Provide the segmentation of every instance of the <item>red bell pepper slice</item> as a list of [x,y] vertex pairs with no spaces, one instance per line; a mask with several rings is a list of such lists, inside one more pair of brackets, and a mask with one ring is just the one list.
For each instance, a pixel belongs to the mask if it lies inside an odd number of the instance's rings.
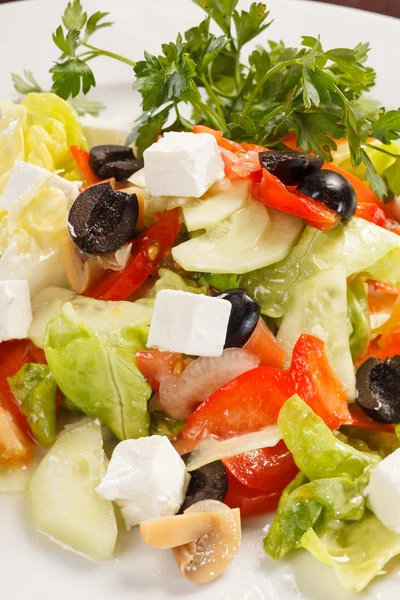
[[277,492],[266,492],[248,487],[242,483],[227,470],[228,490],[223,502],[231,508],[240,508],[241,519],[270,512],[276,509],[282,492],[285,486],[283,486],[281,491]]
[[8,383],[7,378],[17,373],[22,366],[27,363],[38,363],[47,364],[43,350],[34,346],[30,340],[12,340],[0,343],[0,402],[12,416],[15,422],[23,433],[33,438],[30,427],[26,418],[22,413],[12,393]]
[[263,319],[260,317],[256,328],[248,341],[243,348],[256,355],[260,358],[260,366],[271,367],[279,369],[283,369],[284,365],[285,354],[283,349],[276,338],[270,330]]
[[195,125],[193,131],[195,133],[207,133],[213,136],[216,140],[218,146],[227,150],[234,152],[241,152],[243,151],[240,144],[236,142],[227,139],[223,137],[223,131],[215,130],[207,126],[201,125]]
[[280,180],[263,168],[261,183],[252,183],[252,193],[253,197],[267,206],[277,209],[281,211],[304,219],[310,224],[319,229],[328,230],[336,226],[340,218],[338,214],[325,206],[322,202],[314,200],[295,190],[287,188]]
[[380,205],[382,204],[377,195],[369,188],[359,178],[354,175],[330,162],[328,163],[324,163],[323,168],[329,170],[334,171],[344,176],[352,185],[356,193],[357,199],[357,203],[374,203]]
[[71,146],[70,151],[77,165],[83,179],[88,186],[99,183],[101,180],[93,172],[90,166],[89,161],[89,152],[86,151],[76,146]]
[[357,203],[357,209],[356,207],[355,217],[361,218],[384,228],[386,224],[386,219],[384,211],[380,207],[373,203],[361,203]]
[[119,301],[128,299],[146,280],[155,270],[162,260],[164,253],[172,247],[180,231],[179,209],[174,209],[161,216],[157,222],[141,235],[133,241],[132,256],[125,269],[121,271],[113,271],[109,273],[102,279],[85,292],[86,296],[98,299]]
[[399,295],[400,293],[400,288],[398,287],[391,286],[383,283],[382,282],[374,281],[374,290],[382,292],[386,294],[393,295]]

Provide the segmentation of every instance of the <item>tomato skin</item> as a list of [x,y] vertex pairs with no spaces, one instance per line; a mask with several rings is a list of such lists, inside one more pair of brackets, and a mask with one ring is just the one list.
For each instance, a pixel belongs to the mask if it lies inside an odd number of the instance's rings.
[[223,131],[215,130],[207,126],[201,125],[195,125],[193,131],[195,133],[206,133],[212,135],[216,139],[218,146],[227,150],[234,152],[242,151],[241,145],[238,143],[227,139],[223,137]]
[[43,350],[34,346],[30,340],[12,340],[0,343],[0,402],[12,416],[19,429],[25,434],[33,438],[30,427],[26,418],[22,413],[12,393],[8,383],[7,378],[17,373],[22,366],[28,362],[46,364],[46,360]]
[[165,252],[170,249],[177,237],[180,230],[179,209],[176,208],[162,215],[159,220],[133,242],[132,257],[124,270],[111,272],[85,292],[86,296],[98,299],[119,301],[128,299],[140,287],[159,265]]
[[101,181],[94,173],[91,168],[89,164],[89,152],[86,151],[76,146],[71,146],[70,151],[74,159],[83,178],[88,186],[99,183]]
[[260,317],[255,330],[248,341],[243,348],[256,355],[260,358],[260,366],[273,367],[279,369],[283,369],[284,365],[285,355],[284,351],[275,337],[266,324],[264,320]]
[[212,436],[222,439],[248,432],[260,430],[276,421],[281,407],[289,397],[296,393],[333,429],[337,429],[340,425],[352,423],[346,400],[347,396],[345,388],[333,373],[324,351],[324,342],[310,335],[301,335],[293,351],[292,363],[289,369],[281,370],[270,367],[260,367],[244,373],[214,393],[189,417],[182,435],[186,439],[196,441]]
[[358,202],[355,214],[355,217],[361,218],[384,228],[386,224],[386,219],[384,211],[380,207],[373,203],[364,203]]
[[159,390],[161,378],[168,375],[177,374],[183,371],[185,365],[181,354],[172,352],[164,352],[157,350],[146,350],[137,352],[136,359],[140,370],[154,392],[158,392]]
[[329,209],[321,202],[312,199],[294,189],[287,188],[280,180],[263,168],[261,183],[252,183],[252,196],[259,201],[268,206],[307,220],[314,227],[320,229],[327,230],[335,227],[339,220],[337,213]]
[[369,418],[362,410],[355,406],[350,408],[350,412],[352,417],[352,425],[355,426],[390,433],[394,433],[395,425],[376,422]]
[[282,439],[275,447],[249,451],[222,461],[225,467],[235,478],[248,487],[270,493],[275,492],[280,493],[296,475],[298,471],[292,456]]
[[280,498],[281,492],[266,492],[249,487],[243,484],[227,470],[228,486],[228,490],[223,502],[231,508],[239,508],[242,519],[274,511],[277,507]]

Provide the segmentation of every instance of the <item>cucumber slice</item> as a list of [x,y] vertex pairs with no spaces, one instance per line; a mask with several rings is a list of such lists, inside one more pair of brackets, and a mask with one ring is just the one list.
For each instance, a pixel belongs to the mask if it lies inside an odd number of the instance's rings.
[[113,556],[117,535],[117,525],[112,503],[100,497],[95,491],[106,471],[106,459],[103,447],[100,425],[96,422],[87,420],[70,429],[65,430],[42,461],[32,477],[28,490],[28,497],[33,523],[36,528],[56,542],[95,560],[109,559]]
[[223,181],[212,186],[208,192],[200,199],[195,199],[182,206],[183,217],[188,231],[193,231],[201,229],[210,229],[229,217],[244,207],[249,193],[249,181],[243,180],[239,180],[231,181],[225,178]]
[[287,214],[271,209],[267,210],[264,205],[250,198],[246,203],[245,207],[204,234],[183,243],[172,249],[173,258],[184,270],[214,273],[229,273],[242,274],[275,263],[287,255],[297,240],[303,228],[302,220]]

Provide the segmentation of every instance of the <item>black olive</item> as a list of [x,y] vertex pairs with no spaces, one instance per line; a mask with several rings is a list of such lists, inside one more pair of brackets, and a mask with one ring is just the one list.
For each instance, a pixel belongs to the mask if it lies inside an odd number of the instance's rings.
[[287,186],[296,185],[306,176],[320,170],[323,164],[323,158],[293,151],[274,151],[259,152],[259,158],[261,166],[278,178]]
[[382,423],[400,423],[400,356],[396,355],[383,361],[376,358],[370,358],[361,365],[356,374],[356,383],[358,394],[357,401],[362,410],[373,420]]
[[340,174],[329,170],[321,170],[304,178],[297,188],[300,192],[308,196],[313,199],[321,201],[329,208],[333,210],[346,220],[352,218],[356,209],[357,200],[355,190],[348,180]]
[[116,161],[108,162],[102,165],[97,174],[101,179],[106,179],[115,178],[118,182],[129,178],[131,175],[144,167],[144,161],[142,157],[137,159]]
[[108,179],[114,177],[118,182],[128,178],[137,171],[143,168],[144,164],[143,158],[135,158],[132,148],[128,146],[112,145],[102,145],[93,147],[90,151],[89,162],[90,166],[95,174],[102,179]]
[[[228,487],[228,482],[225,469],[221,461],[217,460],[190,473],[191,477],[185,498],[179,512],[181,513],[192,505],[200,501],[210,499],[222,501],[227,493]],[[182,459],[186,462],[190,454],[182,455]]]
[[90,187],[77,197],[70,211],[68,225],[70,234],[73,241],[81,250],[90,254],[101,254],[117,250],[125,243],[136,236],[135,230],[138,218],[139,210],[138,200],[136,195],[113,190],[110,184],[107,182]]
[[232,304],[226,337],[225,348],[240,348],[244,346],[250,338],[256,327],[260,316],[260,306],[246,294],[246,289],[232,289],[220,293],[217,297],[227,300]]

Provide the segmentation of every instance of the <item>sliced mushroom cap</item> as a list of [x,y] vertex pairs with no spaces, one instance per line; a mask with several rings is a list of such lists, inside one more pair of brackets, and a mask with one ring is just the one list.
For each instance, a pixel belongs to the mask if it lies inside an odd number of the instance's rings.
[[183,574],[190,580],[196,583],[206,583],[218,577],[231,564],[239,549],[241,534],[240,513],[239,509],[231,509],[221,502],[214,500],[204,500],[193,505],[181,515],[150,520],[143,522],[140,526],[140,530],[143,540],[150,545],[157,548],[172,548],[178,565]]
[[84,292],[104,274],[104,267],[97,261],[96,256],[89,257],[78,248],[73,242],[69,236],[65,236],[61,243],[61,249],[68,282],[75,293],[80,294]]

